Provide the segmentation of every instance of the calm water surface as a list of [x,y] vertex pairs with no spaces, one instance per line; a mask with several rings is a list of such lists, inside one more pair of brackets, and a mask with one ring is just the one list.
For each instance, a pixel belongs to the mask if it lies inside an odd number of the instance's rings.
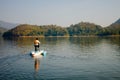
[[34,50],[33,42],[34,38],[24,38],[6,39],[0,38],[0,80],[120,80],[120,37],[111,37],[113,38],[107,37],[102,37],[104,38],[98,37],[85,37],[79,38],[76,37],[72,38],[39,38],[40,42],[42,43],[40,48],[45,50],[48,51],[47,56],[38,58],[37,59],[33,58],[29,55],[30,51]]

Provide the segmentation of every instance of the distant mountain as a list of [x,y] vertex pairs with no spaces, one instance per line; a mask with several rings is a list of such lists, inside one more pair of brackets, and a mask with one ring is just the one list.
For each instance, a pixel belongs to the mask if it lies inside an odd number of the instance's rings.
[[6,33],[7,29],[2,27],[0,27],[0,37],[5,31]]
[[0,21],[0,27],[6,28],[7,29],[11,29],[17,26],[18,24],[8,22],[2,21]]
[[114,23],[115,24],[120,24],[120,18]]
[[118,20],[113,23],[109,26],[107,26],[114,29],[115,27],[116,29],[119,28],[120,30],[120,17]]
[[118,20],[111,24],[112,25],[120,24],[120,17]]

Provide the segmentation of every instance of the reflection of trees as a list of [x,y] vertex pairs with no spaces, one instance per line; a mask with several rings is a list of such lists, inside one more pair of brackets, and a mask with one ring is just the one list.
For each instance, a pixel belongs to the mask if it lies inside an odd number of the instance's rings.
[[31,41],[32,43],[34,39],[32,38],[30,38],[26,37],[28,38],[18,37],[13,37],[11,38],[4,38],[4,40],[14,41],[16,44],[16,45],[20,46],[24,46],[31,45]]
[[19,45],[23,46],[32,45],[34,40],[33,38],[21,38],[23,37],[19,38],[16,40],[18,45],[21,46]]
[[[61,42],[69,40],[71,43],[78,44],[85,46],[94,45],[98,43],[103,39],[105,39],[112,43],[112,44],[116,44],[116,45],[120,46],[120,37],[69,37],[71,38],[67,37],[40,37],[39,39],[41,43],[41,44],[56,45],[60,44]],[[5,40],[9,40],[13,42],[15,42],[16,45],[21,47],[28,46],[32,46],[33,44],[33,42],[36,37],[17,37],[19,38],[15,38],[3,39]]]
[[[13,38],[5,38],[6,40],[15,41],[18,46],[26,46],[33,45],[33,41],[34,41],[36,37],[17,37]],[[69,38],[63,37],[39,37],[39,39],[42,45],[43,44],[55,44],[63,41],[64,40]]]
[[111,44],[114,44],[120,46],[120,36],[116,37],[109,37],[105,38],[109,41],[110,41]]
[[48,44],[53,44],[51,45],[56,44],[54,45],[59,44],[62,42],[69,39],[67,38],[69,37],[47,37],[43,40]]
[[69,39],[71,43],[83,45],[81,46],[87,46],[94,45],[100,42],[101,40],[101,38],[99,37],[70,37]]
[[120,46],[120,37],[70,37],[69,39],[71,43],[83,45],[81,46],[87,46],[94,45],[100,42],[104,39],[108,42],[111,42],[109,43],[114,44]]

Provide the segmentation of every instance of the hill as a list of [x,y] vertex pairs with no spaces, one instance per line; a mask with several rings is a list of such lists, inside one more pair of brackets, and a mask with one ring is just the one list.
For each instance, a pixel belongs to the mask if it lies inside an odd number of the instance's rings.
[[102,28],[102,27],[93,23],[85,22],[80,22],[80,23],[73,25],[71,25],[71,26],[67,28],[70,35],[71,36],[79,36],[83,35],[86,36],[93,35],[97,35],[101,32]]
[[113,23],[109,26],[105,28],[104,29],[104,34],[107,35],[120,35],[120,19],[119,19]]
[[67,35],[67,30],[65,28],[55,25],[45,25],[41,26],[33,25],[26,24],[22,24],[20,25],[19,25],[12,29],[8,31],[3,34],[3,37],[12,37],[27,36],[63,36]]
[[6,28],[7,29],[11,29],[17,26],[18,24],[8,22],[2,21],[0,21],[0,27]]
[[25,24],[19,25],[16,27],[6,32],[5,32],[3,36],[5,37],[9,37],[16,36],[16,37],[23,36],[91,36],[89,35],[95,36],[99,34],[102,30],[102,27],[98,25],[92,23],[86,22],[82,22],[74,25],[69,26],[71,27],[65,28],[60,26],[54,25],[45,25],[41,26],[33,25]]
[[71,26],[67,27],[67,28],[55,25],[43,25],[39,26],[35,25],[23,24],[16,26],[16,27],[9,30],[3,34],[3,37],[13,37],[28,36],[107,36],[116,35],[120,35],[120,19],[118,19],[118,20],[114,22],[114,23],[107,27],[104,27],[104,28],[99,25],[93,23],[85,22],[81,22],[73,25],[73,23]]

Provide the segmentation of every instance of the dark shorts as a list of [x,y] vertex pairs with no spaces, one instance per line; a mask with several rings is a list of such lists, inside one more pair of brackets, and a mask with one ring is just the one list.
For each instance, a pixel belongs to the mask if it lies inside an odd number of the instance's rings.
[[34,45],[35,49],[35,51],[38,51],[39,49],[39,45]]
[[34,45],[34,47],[38,47],[39,49],[39,45]]

